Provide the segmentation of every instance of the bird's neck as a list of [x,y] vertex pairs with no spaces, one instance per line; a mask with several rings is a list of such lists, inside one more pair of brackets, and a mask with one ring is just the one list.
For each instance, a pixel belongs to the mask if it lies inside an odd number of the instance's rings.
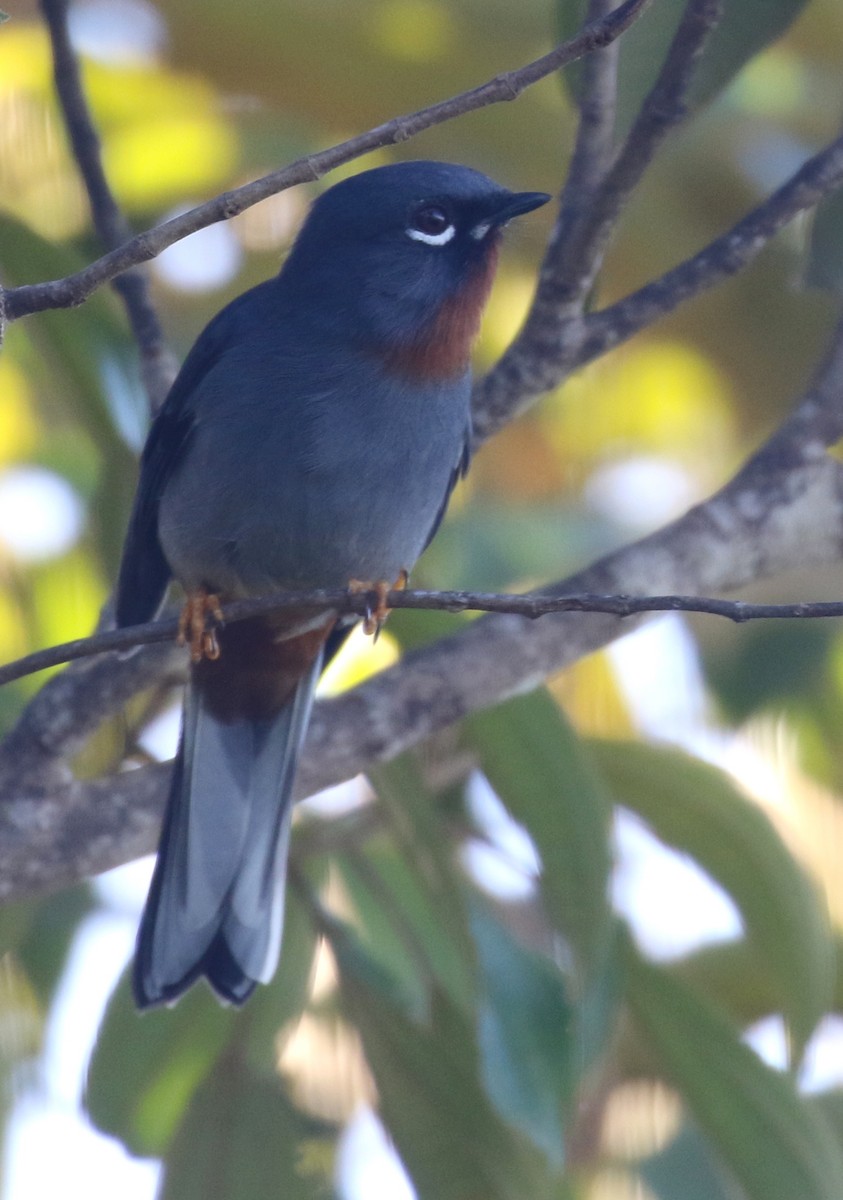
[[490,292],[497,264],[498,249],[495,244],[469,275],[460,289],[445,299],[427,322],[415,332],[386,349],[382,354],[390,370],[406,378],[428,381],[440,381],[460,376],[468,369],[473,346],[479,332],[482,314]]

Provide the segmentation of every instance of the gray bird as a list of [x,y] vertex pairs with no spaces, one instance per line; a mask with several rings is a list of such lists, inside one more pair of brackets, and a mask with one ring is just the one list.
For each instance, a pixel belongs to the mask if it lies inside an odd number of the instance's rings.
[[201,975],[223,1001],[239,1004],[274,973],[279,953],[294,774],[320,672],[347,632],[334,611],[284,613],[206,630],[205,619],[223,601],[289,589],[346,587],[352,580],[390,583],[408,572],[435,533],[455,483],[468,467],[470,440],[470,353],[493,278],[503,224],[547,202],[545,193],[512,193],[474,170],[441,162],[412,162],[370,170],[339,183],[317,199],[279,275],[238,297],[212,320],[193,347],[149,433],[119,576],[116,609],[120,627],[152,619],[173,576],[188,594],[184,625],[194,659],[184,704],[183,725],[154,876],[138,936],[133,981],[139,1007],[173,1002]]

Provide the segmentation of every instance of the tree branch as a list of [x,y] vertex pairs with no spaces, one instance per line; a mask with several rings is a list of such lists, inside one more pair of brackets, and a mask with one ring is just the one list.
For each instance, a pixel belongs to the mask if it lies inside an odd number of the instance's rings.
[[[839,562],[843,536],[843,466],[823,450],[827,439],[834,440],[843,407],[843,324],[841,320],[823,365],[790,419],[721,491],[660,531],[619,550],[580,573],[546,590],[547,596],[618,595],[730,590],[791,568]],[[178,676],[179,665],[171,647],[146,647],[115,670],[113,659],[87,660],[49,681],[0,749],[0,898],[54,888],[128,860],[155,846],[169,769],[159,763],[91,783],[73,779],[65,756],[78,747],[103,711],[113,711],[127,689],[125,672],[136,672],[135,686],[158,679],[166,664]],[[407,654],[400,663],[343,696],[317,703],[298,777],[298,797],[353,776],[373,762],[388,760],[471,712],[541,684],[549,676],[629,630],[629,619],[606,613],[559,612],[533,622],[509,613],[488,614],[432,646]],[[96,689],[109,689],[105,708]]]
[[674,310],[681,304],[744,269],[786,225],[843,184],[843,137],[839,137],[806,162],[787,182],[727,231],[694,256],[615,304],[585,318],[583,334],[576,356],[576,366],[584,365]]
[[[406,655],[399,664],[345,695],[316,704],[297,784],[298,798],[355,775],[374,762],[388,760],[472,712],[539,685],[544,679],[629,630],[628,621],[613,615],[564,612],[533,621],[506,614],[488,615],[429,647]],[[843,538],[843,467],[827,458],[811,466],[771,473],[763,485],[748,480],[729,487],[664,530],[619,551],[556,587],[550,592],[633,592],[652,587],[669,592],[679,584],[707,590],[729,589],[800,564],[837,562]],[[11,736],[0,754],[0,897],[53,888],[118,864],[155,847],[169,770],[158,764],[91,783],[74,780],[64,761],[40,749],[41,761],[31,744]],[[69,672],[52,682],[64,688]]]
[[[546,590],[549,598],[643,598],[655,591],[672,603],[674,593],[725,591],[796,566],[838,562],[843,541],[843,467],[823,451],[840,429],[843,382],[843,325],[807,396],[786,423],[723,490],[662,530],[608,556],[581,573]],[[169,768],[148,766],[94,782],[74,780],[67,760],[109,713],[140,689],[180,679],[185,659],[171,645],[146,646],[127,659],[85,659],[47,682],[0,750],[0,895],[19,895],[60,885],[126,860],[154,846]],[[553,612],[534,622],[505,610],[482,617],[436,645],[407,655],[401,663],[346,695],[317,704],[299,776],[299,796],[351,776],[371,762],[387,760],[469,712],[525,690],[628,629],[630,619],[610,612]],[[838,141],[814,158],[772,197],[695,258],[611,308],[570,324],[545,346],[533,346],[534,366],[522,362],[509,379],[501,365],[477,388],[478,413],[496,386],[505,394],[501,412],[508,420],[520,403],[512,379],[529,399],[555,385],[565,373],[633,332],[683,300],[747,263],[785,222],[839,184],[843,166],[843,147]],[[483,103],[511,97],[531,81],[517,72],[484,86],[502,94],[459,106],[483,88],[416,115],[428,122],[416,128],[411,117],[392,122],[320,156],[314,156],[198,209],[201,226],[263,198],[249,189],[267,186],[266,195],[302,178]],[[13,291],[12,315],[21,316],[36,294],[38,308],[78,302],[98,283],[84,271],[86,292],[74,292],[73,279]],[[86,271],[105,268],[99,283],[125,268],[109,255]],[[158,252],[145,242],[142,257],[132,260],[139,238],[118,250],[133,262]],[[644,5],[624,5],[613,14],[629,18]],[[191,230],[171,221],[169,242]],[[52,287],[66,288],[55,305],[47,294]],[[530,394],[530,381],[543,375],[546,381]],[[649,317],[641,320],[635,304],[648,306]]]
[[[573,612],[603,614],[623,618],[657,612],[683,612],[717,616],[737,623],[775,619],[826,619],[843,617],[843,601],[803,601],[787,604],[757,604],[711,597],[683,595],[636,595],[620,594],[490,593],[461,590],[391,590],[386,597],[388,608],[447,612],[455,614],[471,611],[514,615],[532,620],[553,614]],[[0,667],[0,687],[51,667],[107,653],[124,652],[136,647],[176,641],[179,621],[173,617],[140,625],[102,632],[37,651]],[[318,610],[329,608],[340,614],[368,615],[375,598],[341,589],[320,589],[232,602],[222,607],[224,624],[289,610]]]
[[411,114],[397,117],[360,135],[318,153],[301,158],[290,165],[243,186],[227,192],[133,238],[80,271],[61,280],[16,287],[6,292],[6,317],[10,321],[44,309],[67,307],[81,303],[100,285],[136,265],[150,260],[171,244],[215,222],[232,217],[264,199],[299,183],[319,179],[327,172],[370,151],[404,141],[429,128],[491,104],[513,100],[528,87],[571,62],[614,41],[649,5],[652,0],[627,0],[601,21],[588,24],[574,37],[538,59],[518,69],[504,73],[475,88]]
[[607,161],[600,180],[595,179],[579,193],[578,167],[585,145],[594,145],[595,107],[599,106],[599,89],[607,84],[597,76],[597,65],[604,55],[593,56],[584,75],[583,115],[570,176],[566,184],[558,234],[552,241],[541,270],[539,289],[523,333],[528,346],[534,337],[542,341],[552,338],[562,323],[581,314],[623,208],[670,131],[687,115],[686,97],[704,48],[722,16],[723,0],[689,0],[660,72],[613,163]]
[[[560,210],[541,269],[543,275],[560,273],[564,248],[573,240],[585,207],[601,184],[614,153],[619,53],[620,43],[616,42],[585,58],[581,70],[581,86],[578,101],[580,115],[574,147],[561,197]],[[613,9],[615,0],[590,0],[588,14],[589,20],[600,19]]]
[[473,409],[476,443],[481,444],[544,394],[560,386],[571,372],[625,341],[692,298],[744,269],[786,225],[843,184],[843,137],[838,138],[806,162],[789,180],[727,231],[694,256],[609,307],[589,315],[562,322],[554,332],[533,322],[525,326],[492,370],[475,385]]
[[[41,0],[41,7],[51,40],[55,85],[72,150],[87,192],[95,229],[105,249],[113,250],[131,238],[131,230],[114,197],[102,166],[100,140],[84,95],[79,62],[71,44],[67,22],[68,0]],[[133,334],[139,346],[144,384],[153,411],[161,404],[175,376],[175,360],[169,350],[155,309],[151,301],[146,277],[139,269],[130,269],[113,281],[113,286],[122,298]]]
[[[667,136],[687,115],[686,99],[695,71],[707,43],[722,17],[723,0],[689,0],[656,81],[646,97],[626,139],[587,212],[579,237],[574,243],[579,262],[568,267],[568,274],[576,277],[576,287],[572,292],[561,279],[557,281],[556,291],[570,303],[577,299],[580,310],[593,286],[607,247],[625,204],[640,181]],[[550,290],[546,298],[549,305],[554,297]]]

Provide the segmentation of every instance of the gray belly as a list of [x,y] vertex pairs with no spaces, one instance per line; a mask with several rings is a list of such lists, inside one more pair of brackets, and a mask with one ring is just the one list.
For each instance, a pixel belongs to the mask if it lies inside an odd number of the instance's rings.
[[160,501],[158,536],[174,574],[187,588],[203,585],[233,595],[258,594],[280,588],[342,587],[352,578],[391,581],[414,565],[434,525],[460,457],[467,424],[468,382],[444,396],[438,388],[409,407],[400,396],[375,397],[361,412],[332,402],[291,421],[292,414],[263,406],[223,412],[199,425],[182,469],[173,475]]

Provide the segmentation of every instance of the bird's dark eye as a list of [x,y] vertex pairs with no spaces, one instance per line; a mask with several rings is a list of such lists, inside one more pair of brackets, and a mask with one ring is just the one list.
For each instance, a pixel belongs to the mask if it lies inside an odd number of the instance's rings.
[[412,213],[408,227],[406,231],[410,238],[433,245],[442,245],[451,240],[455,233],[455,226],[448,211],[440,204],[428,203],[419,207]]
[[412,227],[418,231],[430,235],[440,234],[451,223],[448,214],[444,208],[439,205],[431,204],[418,209],[413,216]]

